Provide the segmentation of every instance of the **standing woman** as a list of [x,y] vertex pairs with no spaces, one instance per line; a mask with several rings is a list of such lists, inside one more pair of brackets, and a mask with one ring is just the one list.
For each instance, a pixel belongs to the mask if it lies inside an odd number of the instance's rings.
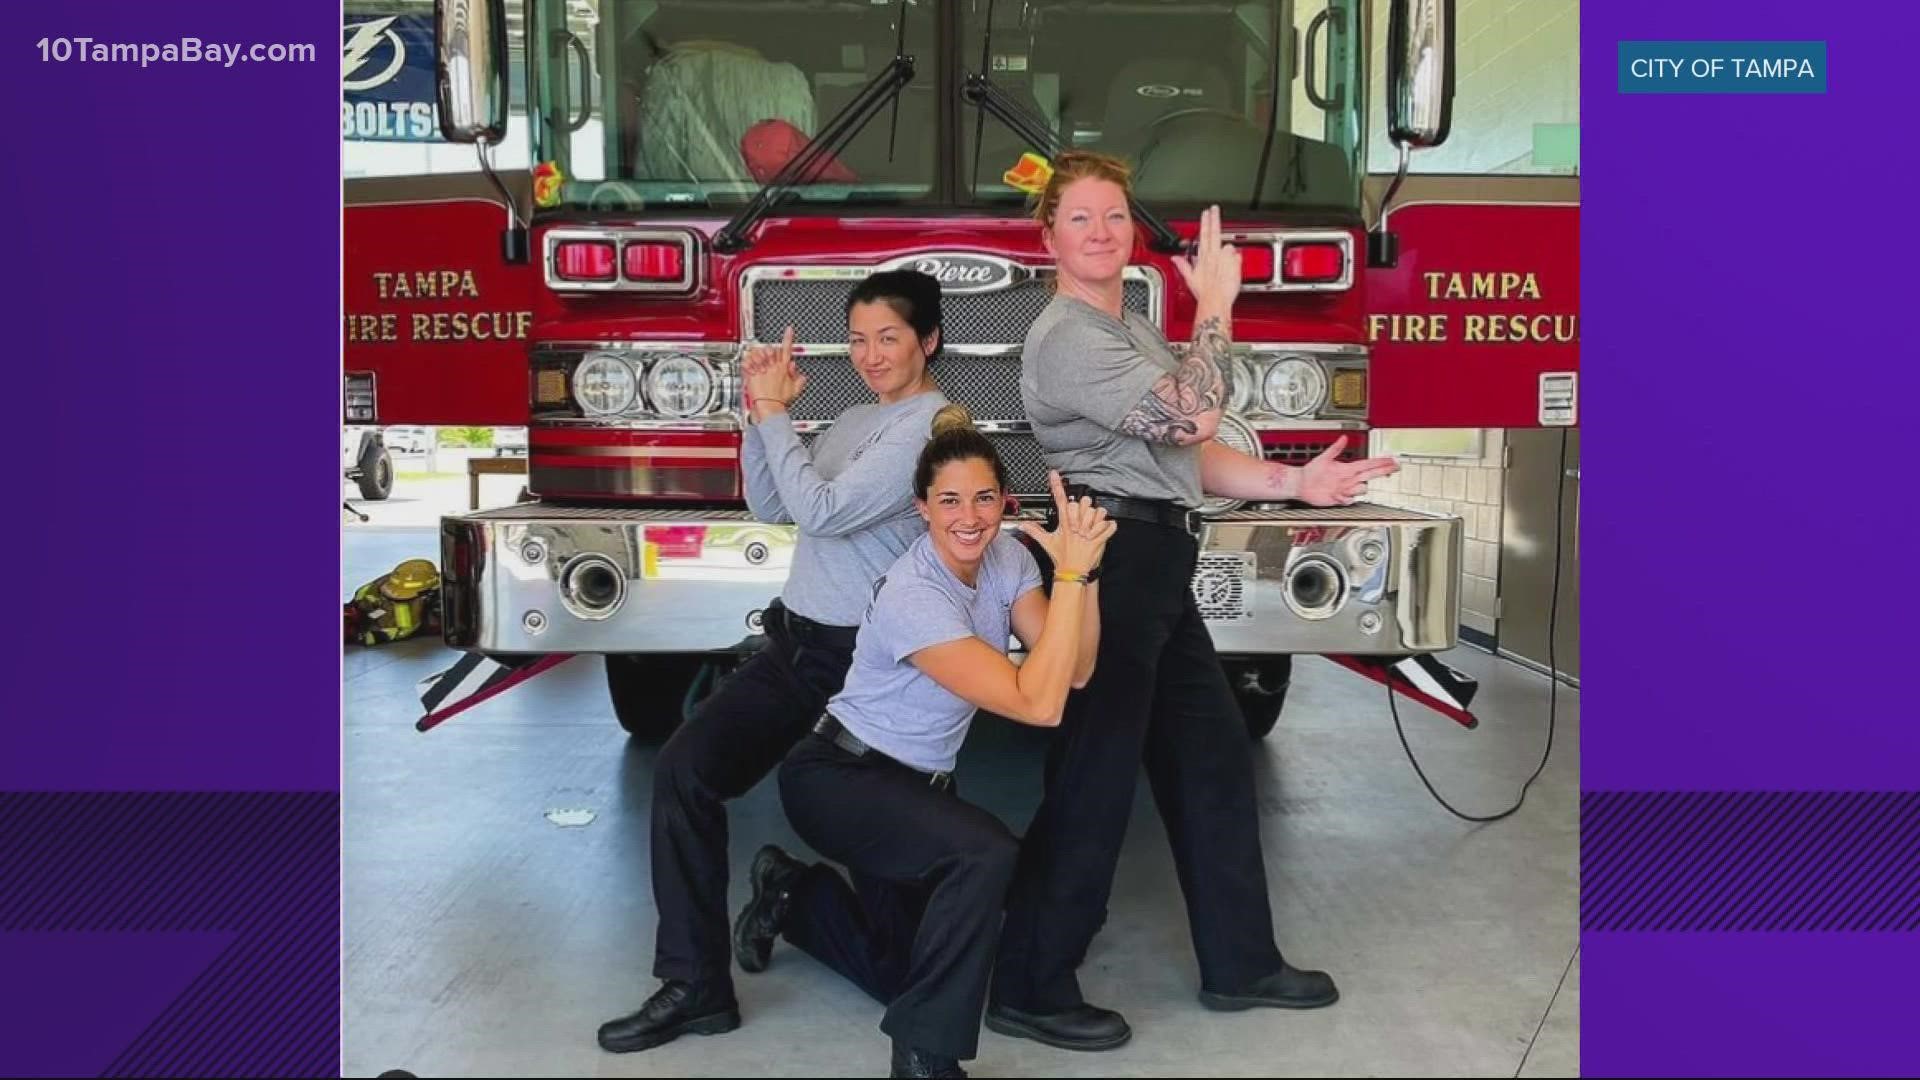
[[[958,797],[950,775],[977,708],[1043,728],[1058,725],[1070,688],[1087,682],[1098,650],[1099,602],[1092,579],[1115,524],[1085,500],[1067,501],[1058,474],[1051,478],[1059,524],[1052,533],[1026,522],[1021,528],[1046,551],[1054,568],[1051,599],[1043,589],[1036,560],[1017,539],[1000,531],[1005,497],[1005,471],[993,448],[958,405],[942,409],[916,471],[914,491],[929,528],[877,585],[860,629],[853,667],[811,737],[800,742],[779,771],[783,803],[792,826],[814,849],[849,868],[852,888],[829,866],[808,867],[791,876],[778,894],[759,888],[739,921],[765,950],[780,933],[888,1006],[880,1027],[892,1038],[892,1077],[966,1076],[958,1062],[975,1056],[1007,883],[1014,872],[1018,843],[1001,820]],[[1010,630],[1030,651],[1017,668],[1006,656]],[[798,866],[776,848],[761,853]]]
[[1106,155],[1070,151],[1059,156],[1034,214],[1057,265],[1058,293],[1031,326],[1023,351],[1022,399],[1048,462],[1118,521],[1102,574],[1119,583],[1102,607],[1102,654],[1093,680],[1070,703],[1050,755],[1046,796],[1024,838],[986,1020],[992,1030],[1068,1049],[1097,1050],[1120,1046],[1132,1033],[1121,1014],[1088,1004],[1074,975],[1104,915],[1142,761],[1172,848],[1200,970],[1202,1004],[1217,1009],[1330,1006],[1339,996],[1329,975],[1286,965],[1274,941],[1246,727],[1189,587],[1198,545],[1184,523],[1206,494],[1340,505],[1364,496],[1367,480],[1398,468],[1390,459],[1340,463],[1343,438],[1306,466],[1293,467],[1244,455],[1212,440],[1229,393],[1231,308],[1241,283],[1238,253],[1221,240],[1218,207],[1203,213],[1194,258],[1173,260],[1196,302],[1193,339],[1182,359],[1149,321],[1123,308],[1123,274],[1135,247],[1127,166]]
[[[752,426],[742,437],[742,460],[747,502],[758,521],[797,524],[797,543],[783,593],[766,609],[764,646],[724,681],[667,743],[657,759],[651,815],[652,883],[659,917],[653,972],[663,983],[639,1010],[599,1026],[598,1045],[612,1053],[645,1050],[690,1033],[717,1034],[740,1026],[730,972],[727,802],[754,787],[808,731],[829,698],[840,689],[853,653],[855,631],[873,583],[925,528],[911,497],[913,471],[935,412],[945,403],[927,368],[939,346],[940,296],[936,280],[917,271],[875,273],[851,290],[847,303],[850,361],[877,400],[846,410],[808,452],[787,418],[787,408],[806,386],[793,361],[791,327],[781,345],[751,349],[745,360],[745,390]],[[756,883],[779,870],[756,860]]]

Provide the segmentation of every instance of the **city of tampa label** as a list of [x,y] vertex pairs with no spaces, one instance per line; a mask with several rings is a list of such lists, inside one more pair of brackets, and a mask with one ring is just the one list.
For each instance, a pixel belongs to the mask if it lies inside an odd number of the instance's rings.
[[1688,76],[1699,79],[1711,79],[1725,76],[1737,79],[1783,80],[1791,78],[1818,79],[1820,75],[1811,60],[1801,57],[1773,57],[1761,58],[1732,56],[1684,58],[1664,57],[1639,57],[1630,61],[1629,72],[1634,78],[1677,79]]

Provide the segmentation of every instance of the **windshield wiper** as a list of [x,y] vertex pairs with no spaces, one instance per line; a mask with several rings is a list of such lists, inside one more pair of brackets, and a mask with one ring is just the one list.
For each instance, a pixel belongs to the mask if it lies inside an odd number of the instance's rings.
[[[1059,154],[1063,148],[1046,124],[986,77],[985,73],[969,72],[965,78],[961,94],[967,102],[999,120],[1050,160]],[[1188,246],[1165,222],[1130,195],[1129,204],[1133,214],[1147,229],[1151,238],[1150,247],[1157,252],[1175,254],[1186,251]]]
[[714,236],[713,245],[718,252],[732,253],[744,250],[749,244],[747,234],[751,227],[804,178],[813,176],[828,155],[836,154],[890,101],[894,101],[915,76],[915,58],[898,53],[889,64],[860,90],[755,196],[751,201]]

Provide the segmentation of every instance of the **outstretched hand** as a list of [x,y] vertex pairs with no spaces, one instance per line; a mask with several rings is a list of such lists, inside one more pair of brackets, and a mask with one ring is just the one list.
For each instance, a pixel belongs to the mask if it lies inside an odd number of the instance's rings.
[[1349,462],[1338,460],[1347,443],[1347,436],[1341,435],[1325,450],[1301,468],[1295,498],[1316,506],[1348,505],[1365,497],[1369,480],[1397,473],[1399,464],[1391,457],[1378,457]]

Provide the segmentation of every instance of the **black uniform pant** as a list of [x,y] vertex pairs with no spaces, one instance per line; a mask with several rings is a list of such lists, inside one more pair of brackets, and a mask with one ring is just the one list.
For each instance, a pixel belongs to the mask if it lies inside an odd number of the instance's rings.
[[1222,992],[1240,991],[1282,966],[1273,935],[1246,726],[1189,587],[1197,556],[1196,541],[1180,528],[1122,519],[1102,558],[1101,650],[1088,687],[1071,695],[1049,754],[1045,795],[1022,843],[994,978],[994,1001],[1022,1011],[1056,1012],[1085,1002],[1075,974],[1105,914],[1141,762],[1171,845],[1204,989]]
[[888,1006],[880,1027],[898,1043],[959,1059],[974,1058],[1006,889],[1016,863],[1018,842],[999,818],[960,799],[954,789],[932,786],[927,776],[872,751],[858,757],[817,736],[797,745],[779,772],[781,792],[790,824],[817,852],[848,867],[854,882],[851,888],[830,868],[816,867],[803,879],[787,917],[784,936]]
[[828,699],[841,688],[852,659],[852,628],[828,628],[793,616],[777,600],[765,614],[766,644],[716,687],[713,693],[663,747],[657,762],[651,817],[652,884],[659,917],[653,975],[731,989],[728,899],[728,823],[724,803],[747,792],[770,772],[822,714]]

